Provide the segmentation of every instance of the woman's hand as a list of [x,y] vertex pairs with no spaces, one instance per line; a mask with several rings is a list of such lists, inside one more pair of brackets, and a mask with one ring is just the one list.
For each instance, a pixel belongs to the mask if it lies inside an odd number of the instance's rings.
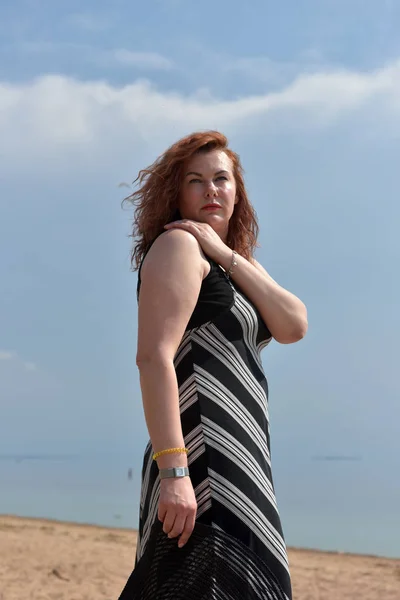
[[191,233],[196,238],[205,254],[226,269],[230,264],[232,256],[232,251],[222,240],[209,224],[186,219],[182,219],[170,223],[164,226],[167,229],[172,229],[177,228],[185,230]]
[[162,479],[160,483],[160,497],[158,511],[158,518],[163,524],[163,531],[167,534],[169,538],[174,538],[180,536],[178,546],[181,547],[186,544],[194,528],[197,510],[197,504],[191,478],[187,477],[171,478]]

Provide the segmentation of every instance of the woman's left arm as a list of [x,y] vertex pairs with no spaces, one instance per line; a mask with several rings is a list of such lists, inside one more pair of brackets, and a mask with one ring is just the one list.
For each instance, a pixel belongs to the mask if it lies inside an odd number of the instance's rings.
[[[273,337],[279,342],[284,344],[293,343],[300,340],[305,336],[308,327],[307,316],[307,310],[303,302],[293,294],[279,285],[255,259],[250,262],[239,255],[235,254],[236,265],[233,270],[231,278],[253,303],[257,308]],[[227,272],[230,268],[232,260],[232,252],[230,248],[220,264]]]
[[[300,299],[279,285],[255,259],[250,262],[238,254],[234,254],[237,264],[234,268],[231,277],[238,286],[256,306],[273,337],[280,343],[287,344],[298,341],[304,337],[308,327],[306,307]],[[219,264],[228,272],[232,262],[232,250],[223,242],[210,225],[186,219],[181,219],[165,225],[165,229],[180,228],[191,232],[197,239],[205,253]]]

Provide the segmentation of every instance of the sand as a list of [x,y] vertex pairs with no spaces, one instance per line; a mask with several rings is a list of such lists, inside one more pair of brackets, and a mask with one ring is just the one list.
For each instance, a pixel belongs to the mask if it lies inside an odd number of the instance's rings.
[[[134,564],[136,531],[115,529],[9,516],[0,516],[0,600],[117,600]],[[296,549],[289,549],[294,595],[294,600],[400,600],[400,559],[394,559]]]

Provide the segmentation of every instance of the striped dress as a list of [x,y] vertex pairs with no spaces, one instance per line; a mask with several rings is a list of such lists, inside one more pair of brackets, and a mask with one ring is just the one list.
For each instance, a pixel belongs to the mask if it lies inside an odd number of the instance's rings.
[[210,273],[203,281],[197,305],[176,353],[174,361],[179,388],[179,402],[183,434],[188,453],[189,470],[198,505],[195,528],[188,543],[181,549],[177,549],[177,540],[168,540],[157,517],[160,486],[157,463],[152,460],[152,449],[150,440],[144,452],[140,506],[140,516],[135,567],[119,600],[213,600],[288,600],[292,598],[287,556],[274,490],[271,469],[267,381],[263,371],[260,352],[271,341],[271,335],[255,307],[228,277],[220,266],[210,259]]

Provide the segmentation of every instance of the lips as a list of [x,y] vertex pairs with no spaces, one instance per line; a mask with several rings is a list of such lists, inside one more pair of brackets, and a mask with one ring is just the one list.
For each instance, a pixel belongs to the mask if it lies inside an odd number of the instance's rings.
[[210,204],[208,204],[203,207],[203,210],[214,210],[221,209],[221,205],[214,203]]

